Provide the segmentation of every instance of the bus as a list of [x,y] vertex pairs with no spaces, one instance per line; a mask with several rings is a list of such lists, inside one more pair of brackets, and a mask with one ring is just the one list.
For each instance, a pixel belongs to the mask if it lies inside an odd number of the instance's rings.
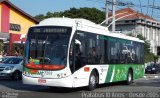
[[123,34],[117,33],[112,33],[108,31],[108,28],[101,26],[90,21],[85,19],[59,18],[50,18],[42,21],[38,24],[36,26],[30,27],[27,36],[25,46],[24,60],[24,64],[22,76],[23,82],[24,84],[39,85],[47,86],[52,87],[65,87],[70,88],[83,87],[87,87],[88,90],[93,90],[96,88],[97,84],[101,84],[121,81],[125,81],[126,84],[131,84],[133,80],[143,77],[144,73],[144,41],[134,37],[127,36]]

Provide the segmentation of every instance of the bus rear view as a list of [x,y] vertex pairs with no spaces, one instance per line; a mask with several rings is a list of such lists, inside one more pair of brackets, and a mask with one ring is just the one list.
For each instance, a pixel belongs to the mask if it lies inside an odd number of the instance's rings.
[[[70,27],[56,26],[39,26],[35,27],[32,27],[30,28],[28,33],[27,38],[25,49],[25,62],[23,70],[23,82],[26,84],[45,85],[51,86],[55,86],[72,87],[72,83],[72,77],[68,77],[69,71],[65,71],[67,70],[66,65],[67,65],[67,61],[68,45],[71,33],[71,29]],[[65,79],[65,77],[70,78],[71,78],[71,79],[67,79],[71,84],[59,83],[62,82],[67,82],[63,79]]]

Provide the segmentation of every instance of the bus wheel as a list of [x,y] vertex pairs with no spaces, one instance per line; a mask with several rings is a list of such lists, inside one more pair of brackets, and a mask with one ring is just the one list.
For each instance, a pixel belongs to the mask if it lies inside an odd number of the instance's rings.
[[93,71],[90,76],[89,81],[88,88],[86,88],[90,91],[94,90],[96,88],[97,78],[96,73]]
[[133,74],[131,70],[129,70],[127,76],[126,84],[129,85],[132,83],[133,79]]

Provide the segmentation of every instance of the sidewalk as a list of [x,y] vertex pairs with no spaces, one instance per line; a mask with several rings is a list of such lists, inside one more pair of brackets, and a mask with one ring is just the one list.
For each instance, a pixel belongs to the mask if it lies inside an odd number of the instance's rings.
[[144,78],[160,78],[160,74],[146,74],[145,73]]

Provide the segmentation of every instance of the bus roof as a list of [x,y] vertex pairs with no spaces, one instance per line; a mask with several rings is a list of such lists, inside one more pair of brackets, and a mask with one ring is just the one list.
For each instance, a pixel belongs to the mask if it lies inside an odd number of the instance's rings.
[[78,30],[89,32],[99,34],[108,36],[113,37],[120,38],[128,40],[136,41],[139,42],[144,43],[144,41],[139,39],[139,38],[128,36],[124,34],[120,33],[111,33],[108,29],[108,28],[95,23],[85,19],[79,18],[50,18],[46,19],[40,22],[38,25],[37,25],[33,27],[42,26],[63,26],[70,27],[74,27]]

